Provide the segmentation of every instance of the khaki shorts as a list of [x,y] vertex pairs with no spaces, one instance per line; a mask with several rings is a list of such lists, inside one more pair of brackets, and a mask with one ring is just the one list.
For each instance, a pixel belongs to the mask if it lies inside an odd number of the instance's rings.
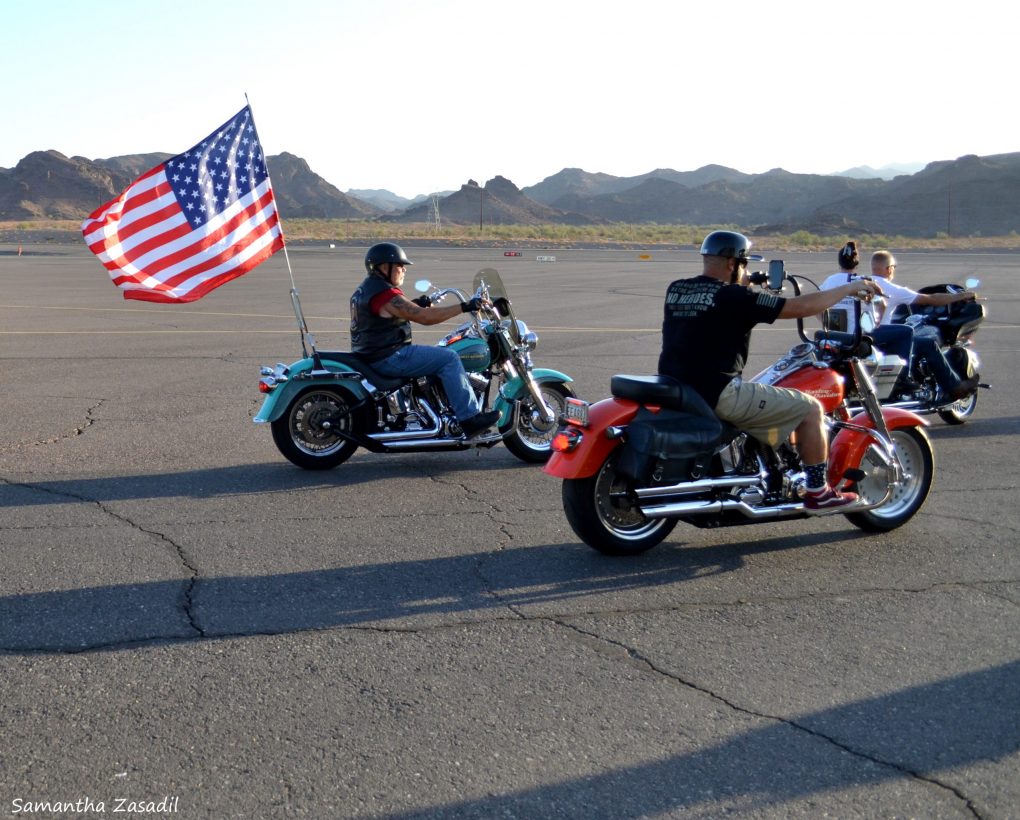
[[817,400],[800,391],[787,388],[782,388],[734,379],[723,389],[714,411],[720,418],[768,445],[775,446],[787,438],[811,410]]

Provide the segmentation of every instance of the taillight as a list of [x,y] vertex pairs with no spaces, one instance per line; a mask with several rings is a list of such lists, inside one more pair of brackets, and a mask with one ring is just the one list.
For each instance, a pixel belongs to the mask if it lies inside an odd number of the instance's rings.
[[258,386],[259,392],[267,394],[274,390],[276,386],[276,380],[270,377],[260,380]]
[[550,446],[553,451],[565,453],[570,452],[577,448],[583,440],[583,435],[580,429],[572,426],[561,429],[556,433],[551,441]]

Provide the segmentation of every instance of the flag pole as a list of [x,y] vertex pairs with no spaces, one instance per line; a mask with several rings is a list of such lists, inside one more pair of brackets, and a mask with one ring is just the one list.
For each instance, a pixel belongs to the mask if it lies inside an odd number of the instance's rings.
[[[282,226],[282,219],[280,219],[281,236],[284,236],[283,250],[291,285],[290,295],[298,326],[303,357],[308,359],[308,349],[306,345],[306,339],[311,350],[315,369],[319,370],[323,369],[316,346],[314,337],[309,329],[304,316],[289,257],[287,245]],[[247,107],[251,112],[251,123],[262,152],[270,187],[272,188],[271,177],[268,166],[268,159],[265,149],[264,144],[258,134],[253,111],[247,93],[244,92]],[[279,203],[276,203],[277,211],[279,213]]]

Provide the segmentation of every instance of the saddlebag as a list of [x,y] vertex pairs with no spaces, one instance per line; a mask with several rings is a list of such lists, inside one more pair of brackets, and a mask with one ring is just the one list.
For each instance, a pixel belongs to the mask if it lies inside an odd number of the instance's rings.
[[625,441],[615,466],[617,474],[638,486],[653,484],[672,484],[700,478],[707,472],[712,456],[722,439],[722,425],[718,418],[665,409],[655,414],[642,407],[627,428]]

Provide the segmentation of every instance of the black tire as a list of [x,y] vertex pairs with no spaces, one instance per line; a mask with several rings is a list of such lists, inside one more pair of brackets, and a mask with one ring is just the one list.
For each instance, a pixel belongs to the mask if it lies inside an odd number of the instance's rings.
[[[299,394],[276,421],[271,422],[273,439],[281,453],[295,465],[307,470],[321,470],[332,469],[348,459],[357,449],[357,444],[336,434],[335,429],[349,432],[357,429],[358,416],[348,411],[355,400],[345,391],[329,387],[311,387]],[[327,420],[331,426],[323,426]]]
[[953,425],[962,425],[975,411],[977,404],[977,393],[976,391],[968,396],[948,406],[942,408],[937,411],[938,415],[947,423]]
[[520,401],[516,414],[516,426],[500,430],[504,433],[503,441],[508,450],[521,460],[530,463],[544,463],[551,457],[551,441],[558,428],[558,420],[565,410],[566,398],[576,395],[568,385],[558,382],[539,383],[539,388],[545,401],[553,412],[554,419],[550,424],[546,424],[534,414],[535,406],[529,394]]
[[592,548],[609,555],[637,555],[659,544],[676,526],[677,520],[664,518],[648,519],[638,509],[625,481],[616,477],[614,466],[617,457],[615,452],[602,466],[596,474],[588,478],[563,480],[562,499],[567,520],[577,536]]
[[[937,411],[938,415],[949,425],[962,425],[975,411],[977,404],[977,390],[972,394]],[[947,351],[946,356],[957,376],[961,379],[972,378],[975,374],[972,357],[961,347],[952,347]]]
[[[846,518],[857,527],[870,532],[886,532],[900,527],[912,518],[925,502],[932,484],[934,472],[934,454],[929,438],[922,428],[903,427],[892,430],[891,434],[905,477],[904,482],[894,490],[892,498],[882,506],[868,511],[846,514]],[[869,461],[869,454],[874,451],[869,447],[859,467],[867,473],[873,471],[875,476],[869,476],[855,485],[854,490],[864,499],[879,498],[884,494],[885,470],[875,461]]]

